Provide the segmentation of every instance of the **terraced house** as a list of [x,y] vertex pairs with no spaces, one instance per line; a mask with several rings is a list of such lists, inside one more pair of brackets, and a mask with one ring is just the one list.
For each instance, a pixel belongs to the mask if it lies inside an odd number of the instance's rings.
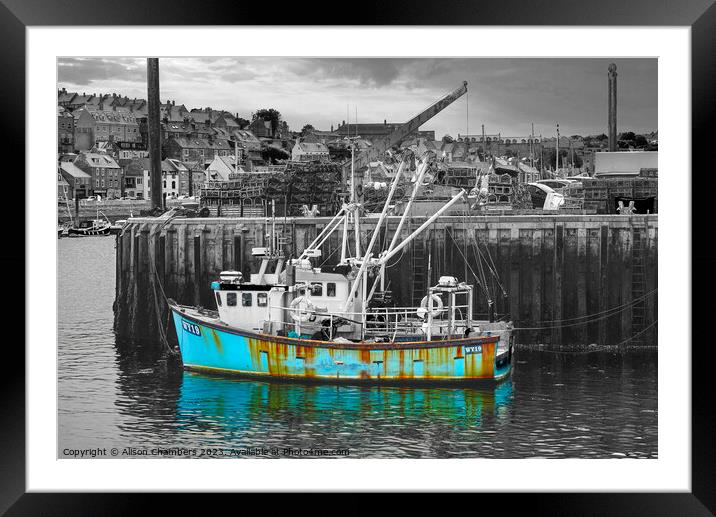
[[106,154],[100,154],[84,152],[79,154],[74,163],[78,168],[91,175],[91,186],[93,195],[100,195],[104,198],[112,199],[121,197],[123,194],[123,184],[124,182],[122,169],[112,157]]
[[80,150],[87,150],[92,148],[96,142],[106,141],[141,142],[141,136],[136,118],[133,113],[114,110],[92,110],[84,108],[74,111],[75,123],[75,149]]

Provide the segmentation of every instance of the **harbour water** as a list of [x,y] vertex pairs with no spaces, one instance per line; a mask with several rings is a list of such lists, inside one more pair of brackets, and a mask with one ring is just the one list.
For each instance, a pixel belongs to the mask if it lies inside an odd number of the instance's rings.
[[[142,456],[156,450],[187,450],[196,456],[226,456],[231,451],[243,456],[298,456],[284,451],[345,451],[349,457],[424,458],[534,458],[653,458],[657,456],[657,349],[621,352],[536,350],[522,345],[516,349],[514,374],[509,380],[491,388],[399,387],[366,387],[267,382],[206,376],[157,368],[154,360],[114,339],[112,306],[115,295],[115,237],[62,238],[58,242],[58,398],[59,416],[58,457],[74,457],[76,451],[92,449],[119,450],[117,457]],[[283,454],[259,454],[257,450],[278,451]]]

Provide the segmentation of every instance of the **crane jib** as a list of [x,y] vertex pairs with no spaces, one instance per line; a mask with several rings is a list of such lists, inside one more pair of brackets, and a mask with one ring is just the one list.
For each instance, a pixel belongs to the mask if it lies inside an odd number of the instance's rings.
[[[458,88],[433,104],[416,116],[403,124],[390,134],[384,139],[376,141],[372,147],[363,151],[355,157],[354,166],[356,170],[379,158],[381,154],[391,147],[400,143],[404,138],[417,129],[423,124],[435,116],[467,92],[467,81],[463,81],[462,85]],[[344,162],[344,168],[350,171],[351,165],[351,161]]]

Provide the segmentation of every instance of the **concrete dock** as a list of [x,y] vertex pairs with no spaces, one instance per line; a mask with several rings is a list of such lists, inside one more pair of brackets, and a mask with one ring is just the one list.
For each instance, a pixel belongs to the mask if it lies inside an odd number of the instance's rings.
[[[482,278],[480,263],[487,286],[493,294],[498,315],[509,314],[518,329],[516,343],[567,345],[578,344],[656,346],[658,216],[583,215],[491,216],[443,217],[406,248],[405,254],[386,271],[395,303],[409,306],[443,275],[451,275],[474,285]],[[251,258],[251,248],[266,245],[271,222],[268,218],[177,218],[167,221],[151,218],[133,218],[117,239],[115,329],[120,338],[156,342],[163,331],[173,338],[164,296],[182,303],[215,309],[209,283],[223,270],[256,271],[257,263]],[[330,218],[277,218],[276,225],[293,256],[297,256],[326,225]],[[336,264],[340,254],[340,231],[324,244],[321,257],[315,263]],[[484,317],[487,313],[487,303],[481,287],[475,288],[475,312]],[[377,219],[362,221],[363,238],[366,243]],[[408,227],[415,230],[426,218],[415,216]],[[426,279],[428,253],[432,260],[432,279]],[[389,236],[398,224],[397,216],[389,221]],[[495,276],[488,266],[494,266]]]

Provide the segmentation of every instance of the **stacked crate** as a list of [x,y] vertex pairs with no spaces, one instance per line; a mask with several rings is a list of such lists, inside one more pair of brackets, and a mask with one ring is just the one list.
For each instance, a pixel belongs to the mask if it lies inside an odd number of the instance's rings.
[[496,174],[490,174],[488,177],[488,193],[486,202],[488,208],[492,209],[497,208],[511,208],[513,189],[513,184],[512,177],[508,174],[504,174],[500,175]]
[[593,210],[597,213],[608,213],[608,192],[606,184],[604,180],[593,178],[585,178],[581,181],[583,188],[584,199],[582,208],[589,211]]
[[656,198],[658,194],[658,179],[654,177],[640,177],[633,179],[633,195],[635,199]]
[[564,202],[563,208],[578,209],[582,209],[585,201],[585,191],[583,183],[579,182],[575,182],[568,185],[563,188]]
[[443,183],[446,185],[464,189],[468,191],[475,186],[475,183],[477,175],[477,169],[474,167],[448,167],[446,171]]

